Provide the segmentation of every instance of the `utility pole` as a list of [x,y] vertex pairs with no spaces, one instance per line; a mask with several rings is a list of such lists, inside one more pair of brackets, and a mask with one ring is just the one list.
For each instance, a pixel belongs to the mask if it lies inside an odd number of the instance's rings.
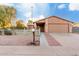
[[33,6],[31,6],[31,17],[33,20]]
[[[35,30],[34,25],[32,31],[33,39],[31,43],[31,45],[36,45],[35,40]],[[33,21],[33,6],[31,6],[31,17],[30,17]]]

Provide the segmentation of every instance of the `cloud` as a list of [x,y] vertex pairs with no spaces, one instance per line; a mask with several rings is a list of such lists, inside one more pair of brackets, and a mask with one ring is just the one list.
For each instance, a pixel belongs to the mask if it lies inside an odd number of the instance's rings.
[[40,19],[46,18],[43,16],[45,15],[40,15],[39,18]]
[[78,11],[79,9],[79,3],[70,3],[68,7],[70,11]]
[[23,4],[19,4],[17,7],[18,11],[22,12],[24,16],[28,18],[31,17],[31,13],[33,12],[31,8],[32,6],[34,10],[35,4],[31,3],[21,3]]
[[42,19],[46,18],[45,17],[44,15],[40,15],[39,17],[28,18],[31,20],[36,21]]
[[61,4],[57,7],[60,9],[62,9],[66,7],[66,5],[65,4]]
[[10,3],[0,3],[0,5],[12,6],[14,5]]
[[29,12],[24,15],[28,18],[30,18],[32,13],[30,12]]
[[[31,14],[33,13],[29,12],[24,15],[28,18],[31,18]],[[40,15],[37,19],[41,19],[45,18],[44,15]]]
[[79,3],[70,3],[67,7],[66,4],[61,4],[57,7],[60,9],[65,9],[63,8],[68,7],[68,10],[73,11],[78,11],[79,9]]
[[34,21],[41,20],[39,19],[44,19],[46,17],[44,15],[40,15],[38,18],[34,18]]
[[20,5],[24,7],[22,8],[28,8],[35,7],[35,4],[33,3],[23,3]]
[[24,20],[28,20],[31,16],[32,9],[31,8],[32,6],[35,7],[35,4],[31,3],[16,3],[18,4],[14,4],[15,9],[16,7],[17,13],[17,18],[20,18]]

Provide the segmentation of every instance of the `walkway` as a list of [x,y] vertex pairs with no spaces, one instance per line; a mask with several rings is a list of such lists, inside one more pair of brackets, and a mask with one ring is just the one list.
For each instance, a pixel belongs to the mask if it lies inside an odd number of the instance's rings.
[[46,40],[48,41],[49,46],[61,46],[61,44],[52,36],[48,33],[45,33]]
[[44,33],[39,34],[41,35],[40,38],[40,46],[43,47],[49,47],[48,43],[44,34]]

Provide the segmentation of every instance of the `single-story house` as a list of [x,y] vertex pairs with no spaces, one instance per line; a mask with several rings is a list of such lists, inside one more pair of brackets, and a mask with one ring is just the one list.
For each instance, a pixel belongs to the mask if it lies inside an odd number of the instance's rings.
[[73,22],[65,19],[59,18],[61,17],[54,16],[50,16],[50,17],[43,19],[39,20],[35,22],[34,23],[35,28],[39,27],[41,32],[52,32],[63,33],[67,33],[72,32]]
[[34,28],[34,24],[32,23],[27,23],[27,29],[33,29]]

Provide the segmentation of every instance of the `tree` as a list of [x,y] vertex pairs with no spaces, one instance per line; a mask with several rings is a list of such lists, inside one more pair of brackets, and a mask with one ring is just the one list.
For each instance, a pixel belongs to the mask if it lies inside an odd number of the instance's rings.
[[10,26],[7,26],[11,24],[12,17],[13,18],[15,18],[16,14],[16,12],[15,8],[8,6],[0,5],[0,27],[5,28]]
[[23,22],[22,20],[18,20],[16,23],[16,28],[21,29],[27,28],[26,27]]
[[32,20],[28,20],[28,23],[32,24],[34,22]]

